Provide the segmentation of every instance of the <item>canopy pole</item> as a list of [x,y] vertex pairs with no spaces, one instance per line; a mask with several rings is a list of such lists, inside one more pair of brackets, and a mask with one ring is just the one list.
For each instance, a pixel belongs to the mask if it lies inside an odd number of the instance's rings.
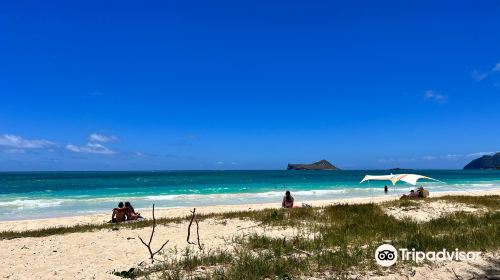
[[373,203],[373,189],[371,187],[370,179],[369,181],[368,179],[369,185],[371,196],[371,203]]

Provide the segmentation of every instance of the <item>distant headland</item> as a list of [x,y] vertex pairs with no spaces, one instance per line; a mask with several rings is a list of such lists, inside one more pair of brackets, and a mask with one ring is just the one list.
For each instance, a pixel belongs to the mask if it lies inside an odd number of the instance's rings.
[[398,168],[391,168],[388,170],[393,171],[403,171],[407,170],[406,171],[412,170],[414,169],[406,168],[402,168],[396,167]]
[[500,169],[500,152],[493,155],[485,155],[479,158],[473,160],[463,168],[464,170],[471,169]]
[[289,164],[288,163],[287,170],[339,170],[339,169],[328,161],[323,159],[317,162],[310,164]]

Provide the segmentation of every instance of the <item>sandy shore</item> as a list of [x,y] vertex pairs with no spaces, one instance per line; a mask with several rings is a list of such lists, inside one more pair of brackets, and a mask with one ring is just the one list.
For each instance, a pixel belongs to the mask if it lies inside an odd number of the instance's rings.
[[[75,216],[39,219],[10,221],[4,221],[0,222],[0,231],[19,231],[52,227],[67,226],[71,226],[79,224],[101,224],[109,221],[111,217],[111,209],[109,213],[95,214],[83,216]],[[280,208],[282,203],[264,203],[260,204],[242,204],[230,205],[204,206],[196,207],[196,211],[201,214],[216,213],[233,212],[251,210],[259,210],[267,208]],[[399,199],[399,195],[389,194],[385,196],[341,199],[325,200],[303,201],[304,202],[313,206],[322,206],[343,203],[368,203],[372,202],[377,203]],[[164,217],[182,217],[190,215],[191,207],[181,207],[179,208],[169,208],[165,209],[159,208],[155,208],[155,214],[157,218]],[[491,190],[493,191],[456,192],[436,193],[432,193],[432,197],[438,197],[446,195],[465,195],[470,196],[493,195],[500,195],[500,190]],[[151,216],[151,208],[146,209],[135,209],[147,218]],[[302,201],[295,201],[297,205],[301,205]]]
[[[150,228],[130,229],[123,229],[117,230],[103,230],[92,232],[76,233],[38,238],[20,238],[8,240],[0,240],[0,259],[2,263],[0,267],[0,278],[5,279],[122,279],[111,274],[113,270],[127,270],[147,260],[148,255],[146,249],[138,240],[138,236],[145,238],[149,236]],[[297,230],[292,228],[281,229],[258,226],[254,221],[235,219],[226,222],[221,220],[209,219],[200,222],[200,230],[202,234],[202,242],[206,250],[221,248],[231,250],[232,246],[232,238],[253,233],[263,234],[271,236],[293,236]],[[109,220],[111,214],[101,214],[97,215],[4,222],[0,223],[0,230],[21,230],[60,226],[69,226],[77,224],[102,223]],[[189,247],[196,251],[196,245],[188,245],[186,241],[187,221],[183,223],[158,226],[152,248],[157,248],[166,240],[170,240],[164,254],[170,258],[180,256],[183,250]],[[231,205],[197,207],[197,213],[215,213],[245,210],[257,210],[267,208],[279,208],[279,203],[265,204]],[[380,202],[397,199],[390,195],[385,197],[349,199],[307,202],[314,206],[318,206],[338,203],[359,203]],[[466,265],[449,264],[443,267],[441,277],[427,268],[414,268],[418,273],[413,279],[449,279],[448,266],[455,266],[457,270],[463,269]],[[189,215],[190,208],[178,208],[176,209],[162,209],[156,212],[158,217],[176,217]],[[469,193],[460,192],[454,194],[467,195],[500,195],[500,190]],[[141,209],[145,216],[149,217],[149,209]],[[490,265],[485,259],[480,265]],[[433,197],[452,194],[433,194]],[[435,209],[446,209],[446,207],[438,207]],[[400,279],[396,277],[390,279]]]

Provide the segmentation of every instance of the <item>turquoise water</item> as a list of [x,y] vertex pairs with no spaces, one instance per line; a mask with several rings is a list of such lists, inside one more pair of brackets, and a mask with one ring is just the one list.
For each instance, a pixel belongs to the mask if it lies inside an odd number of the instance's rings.
[[[9,220],[78,215],[109,211],[120,201],[130,201],[136,208],[149,207],[154,203],[158,207],[171,207],[274,202],[280,202],[285,190],[290,190],[296,201],[310,202],[314,200],[376,196],[384,196],[382,189],[386,182],[359,183],[365,174],[378,175],[391,173],[387,171],[358,170],[360,171],[161,171],[139,172],[22,172],[0,173],[0,220]],[[500,171],[425,170],[411,171],[446,182],[421,182],[432,192],[487,190],[500,190]],[[412,186],[404,183],[398,183],[398,187],[390,191],[389,195],[399,195],[410,190]]]

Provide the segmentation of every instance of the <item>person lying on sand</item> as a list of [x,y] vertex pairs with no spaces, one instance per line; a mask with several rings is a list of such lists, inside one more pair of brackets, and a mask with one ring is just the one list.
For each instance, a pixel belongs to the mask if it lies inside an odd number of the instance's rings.
[[414,190],[410,190],[410,191],[409,195],[403,194],[404,195],[399,198],[401,199],[418,199],[419,197],[419,193],[415,192]]
[[416,192],[413,190],[411,190],[409,195],[404,195],[399,199],[424,199],[429,197],[429,191],[424,189],[421,185],[417,190],[417,192]]
[[119,202],[118,207],[113,209],[112,217],[111,221],[114,223],[119,222],[124,222],[127,218],[127,212],[124,206],[123,202]]
[[415,190],[411,190],[409,196],[409,198],[414,199],[420,198],[419,197],[419,193],[414,191]]
[[135,211],[133,207],[130,202],[125,202],[125,208],[127,219],[128,220],[138,220],[145,219],[139,214],[141,213],[135,212]]
[[285,208],[292,208],[294,203],[294,198],[291,196],[290,191],[287,190],[284,197],[283,196],[282,207]]

